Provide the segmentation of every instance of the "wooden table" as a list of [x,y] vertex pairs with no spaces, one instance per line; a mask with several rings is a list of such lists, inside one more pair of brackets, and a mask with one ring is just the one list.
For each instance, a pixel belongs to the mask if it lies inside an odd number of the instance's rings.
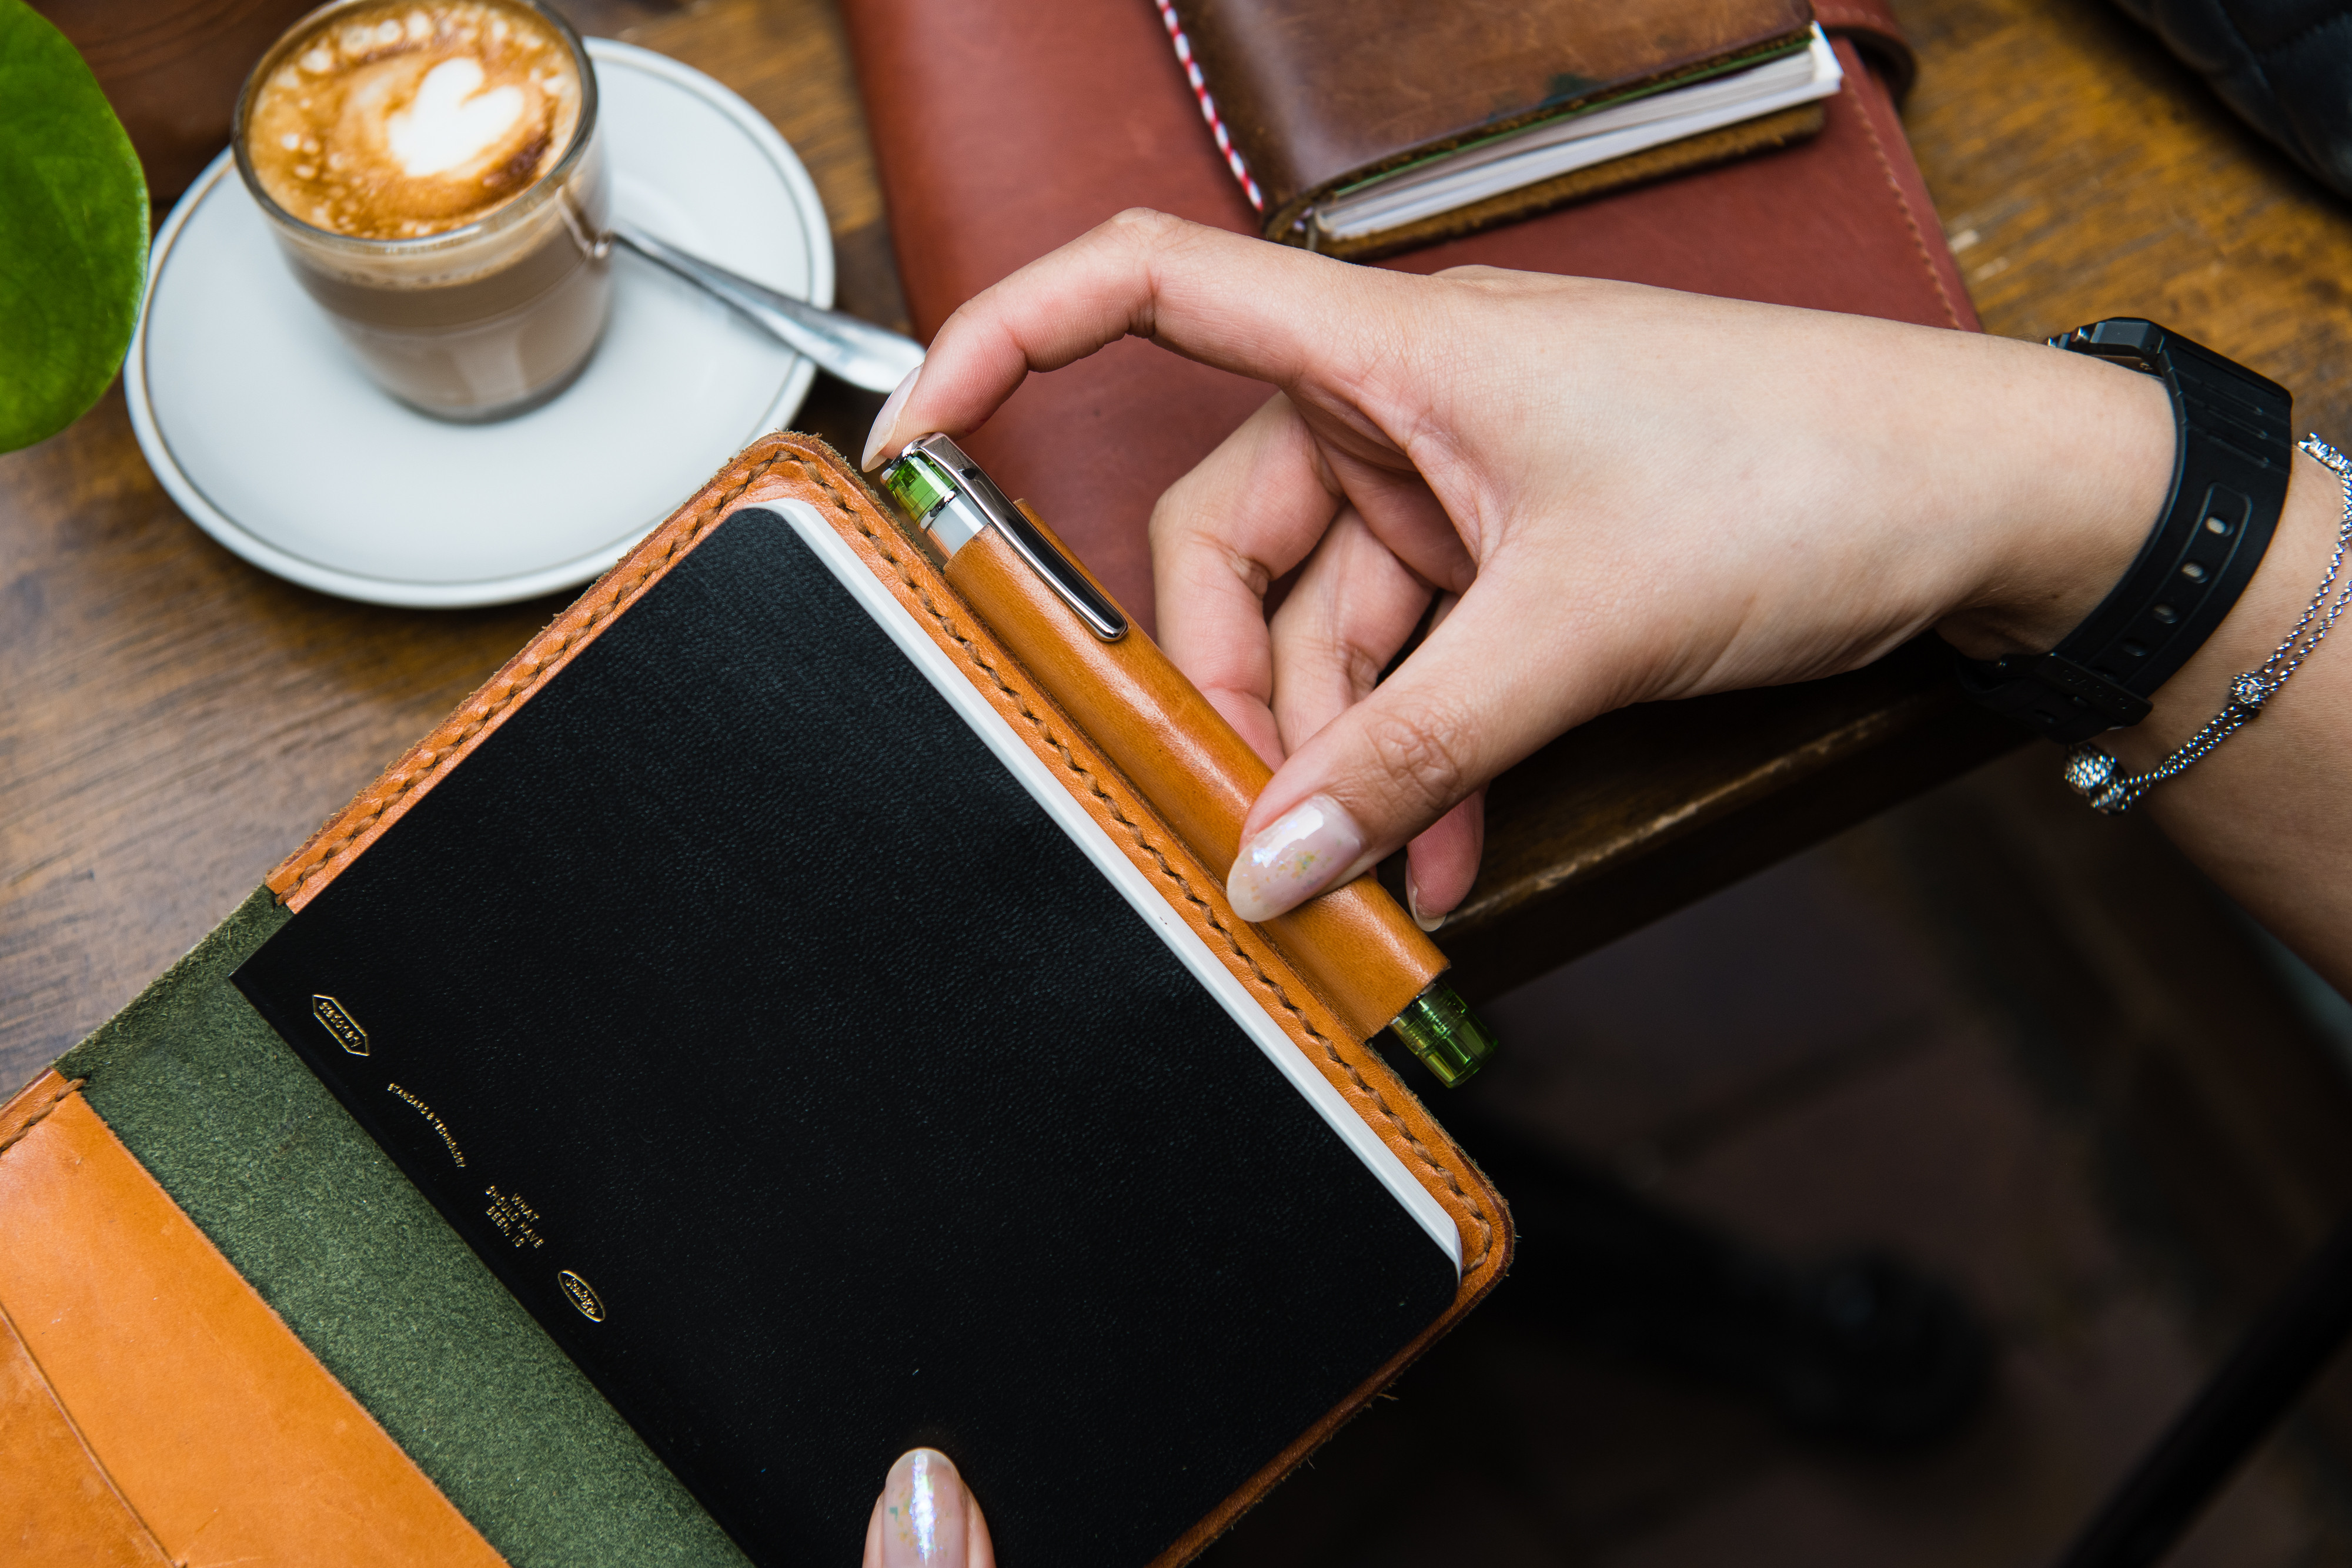
[[[0,464],[0,1085],[20,1081],[121,1004],[255,885],[266,869],[551,615],[557,601],[456,613],[393,611],[333,601],[267,577],[212,544],[163,496],[136,448],[119,392],[62,435]],[[1910,0],[1900,5],[1922,58],[1908,124],[1989,329],[2024,337],[2124,310],[2158,316],[2299,389],[2307,425],[2342,435],[2352,400],[2341,282],[2352,273],[2352,218],[2213,103],[2200,86],[2099,0]],[[1925,660],[1900,660],[1837,681],[1613,715],[1553,745],[1495,787],[1487,870],[1444,940],[1474,995],[1525,978],[1997,752],[2013,737],[1958,702]],[[712,72],[771,117],[808,162],[834,223],[843,305],[886,322],[903,316],[860,113],[829,0],[576,0],[585,30],[621,35]],[[97,29],[90,56],[119,98],[185,75],[187,56],[125,21],[124,0],[50,0],[61,21]],[[879,400],[823,382],[797,423],[854,450]],[[202,163],[200,144],[167,149],[156,178]],[[254,26],[266,0],[237,0],[219,15]]]

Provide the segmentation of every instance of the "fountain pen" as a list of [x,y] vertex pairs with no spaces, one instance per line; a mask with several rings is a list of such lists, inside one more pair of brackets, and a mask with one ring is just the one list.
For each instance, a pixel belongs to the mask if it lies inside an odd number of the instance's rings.
[[[1201,861],[1215,869],[1233,864],[1248,808],[1272,775],[1266,764],[1025,506],[1014,504],[948,436],[931,434],[910,443],[881,476],[883,488],[944,559],[948,581],[1055,701],[1127,776]],[[1440,976],[1448,961],[1375,879],[1365,874],[1259,926],[1360,1040],[1387,1030],[1445,1086],[1456,1086],[1475,1073],[1496,1049],[1493,1035]]]

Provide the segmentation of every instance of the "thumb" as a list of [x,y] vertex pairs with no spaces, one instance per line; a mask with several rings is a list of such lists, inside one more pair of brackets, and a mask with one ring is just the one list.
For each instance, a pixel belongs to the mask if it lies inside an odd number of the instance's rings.
[[1228,875],[1228,898],[1242,919],[1263,922],[1362,873],[1436,822],[1500,772],[1570,727],[1615,705],[1589,675],[1579,675],[1558,632],[1530,636],[1545,607],[1482,576],[1430,638],[1365,699],[1344,711],[1292,754],[1261,792],[1244,823],[1242,848]]
[[918,1448],[901,1456],[892,1467],[869,1519],[861,1568],[995,1568],[992,1542],[979,1506],[950,1460],[938,1450]]

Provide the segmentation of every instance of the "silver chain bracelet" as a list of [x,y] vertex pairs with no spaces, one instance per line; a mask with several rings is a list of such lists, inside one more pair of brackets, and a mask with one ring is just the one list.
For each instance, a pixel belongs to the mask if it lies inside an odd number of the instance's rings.
[[2352,599],[2352,580],[2347,580],[2331,605],[2327,601],[2352,546],[2352,460],[2315,434],[2298,443],[2299,448],[2329,468],[2345,485],[2345,503],[2333,558],[2313,601],[2272,656],[2258,669],[2234,677],[2222,709],[2194,736],[2147,773],[2124,777],[2114,756],[2088,743],[2074,747],[2063,767],[2063,777],[2096,810],[2108,815],[2126,811],[2154,786],[2184,771],[2254,717],[2318,646]]

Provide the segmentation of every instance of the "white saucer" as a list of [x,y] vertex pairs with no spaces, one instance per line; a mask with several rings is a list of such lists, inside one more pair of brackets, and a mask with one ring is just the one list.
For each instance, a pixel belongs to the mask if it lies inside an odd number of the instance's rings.
[[[389,605],[450,607],[505,602],[575,586],[608,567],[745,444],[793,415],[815,369],[714,301],[635,256],[615,251],[614,313],[594,359],[572,387],[537,411],[490,425],[456,425],[416,413],[373,388],[291,275],[226,152],[181,201],[155,239],[147,301],[124,371],[130,412],[139,442],[167,492],[214,538],[261,569],[325,592]],[[822,306],[832,302],[835,277],[828,226],[813,183],[791,149],[759,112],[709,77],[642,47],[592,40],[616,213],[730,269]]]

